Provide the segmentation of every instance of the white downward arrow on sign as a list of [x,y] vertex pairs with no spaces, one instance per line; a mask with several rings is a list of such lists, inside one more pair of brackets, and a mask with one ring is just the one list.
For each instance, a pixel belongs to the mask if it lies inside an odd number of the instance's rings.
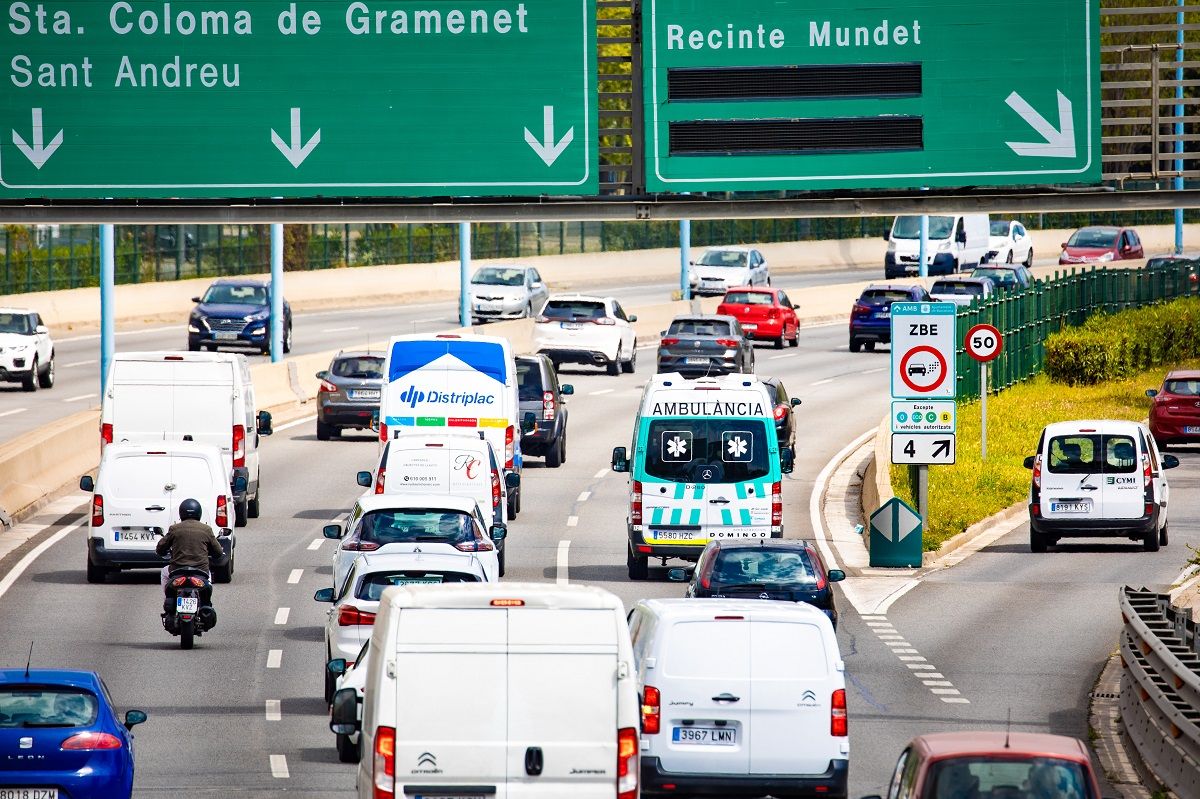
[[321,142],[321,129],[316,131],[306,144],[301,145],[301,133],[300,108],[291,108],[291,138],[290,145],[284,141],[273,128],[271,132],[272,142],[295,168],[299,168],[311,152]]
[[1044,138],[1045,142],[1005,142],[1017,155],[1062,158],[1074,158],[1076,153],[1072,106],[1071,102],[1061,92],[1057,92],[1059,126],[1057,129],[1015,91],[1006,98],[1006,104],[1018,114],[1040,135]]
[[32,134],[33,146],[29,146],[16,130],[12,131],[14,143],[39,171],[63,142],[64,134],[62,130],[57,133],[48,145],[44,145],[43,113],[41,108],[32,108]]
[[540,143],[537,138],[527,127],[524,131],[526,141],[547,166],[551,166],[574,139],[574,127],[569,128],[560,140],[555,145],[554,132],[554,111],[553,106],[543,106],[543,137]]

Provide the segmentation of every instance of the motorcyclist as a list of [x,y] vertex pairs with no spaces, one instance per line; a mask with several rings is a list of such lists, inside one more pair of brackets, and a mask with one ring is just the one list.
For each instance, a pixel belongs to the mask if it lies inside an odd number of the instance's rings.
[[169,600],[167,588],[170,573],[182,569],[194,569],[209,573],[210,558],[221,560],[224,556],[224,552],[211,527],[201,521],[202,507],[197,500],[189,498],[180,503],[179,510],[179,522],[171,526],[156,546],[156,551],[160,556],[170,553],[169,563],[161,570],[161,583],[164,593],[164,610],[168,613],[172,612],[173,607]]

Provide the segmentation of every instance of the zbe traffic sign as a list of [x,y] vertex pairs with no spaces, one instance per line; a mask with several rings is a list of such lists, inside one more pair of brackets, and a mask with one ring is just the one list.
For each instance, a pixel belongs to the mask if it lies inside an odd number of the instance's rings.
[[924,303],[898,302],[891,305],[891,392],[894,399],[952,399],[956,396],[957,382],[955,361],[956,337],[956,306],[949,303]]

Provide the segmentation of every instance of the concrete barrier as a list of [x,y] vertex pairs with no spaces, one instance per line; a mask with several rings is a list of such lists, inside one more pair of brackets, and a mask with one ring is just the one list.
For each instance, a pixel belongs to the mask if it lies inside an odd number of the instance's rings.
[[864,528],[863,535],[865,544],[869,545],[869,520],[872,513],[894,496],[890,478],[890,417],[885,416],[879,426],[874,439],[873,454],[864,473],[861,500]]
[[36,506],[38,502],[64,485],[73,483],[98,464],[100,449],[99,412],[94,410],[80,412],[26,433],[0,446],[0,508],[7,517],[3,520],[6,525],[25,511]]

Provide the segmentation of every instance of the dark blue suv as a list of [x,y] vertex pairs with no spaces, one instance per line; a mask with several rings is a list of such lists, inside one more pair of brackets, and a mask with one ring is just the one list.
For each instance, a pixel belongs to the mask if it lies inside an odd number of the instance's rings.
[[890,344],[891,326],[891,316],[890,309],[893,302],[933,302],[923,285],[889,284],[871,284],[863,292],[852,308],[849,325],[849,348],[851,352],[858,352],[864,347],[869,351],[873,351],[877,343]]
[[[215,281],[202,296],[191,298],[197,305],[191,312],[188,325],[188,351],[214,350],[222,345],[254,348],[264,353],[270,353],[270,323],[271,307],[270,284],[248,279],[227,278]],[[292,318],[290,306],[284,299],[283,306],[283,352],[290,352],[292,343]]]

